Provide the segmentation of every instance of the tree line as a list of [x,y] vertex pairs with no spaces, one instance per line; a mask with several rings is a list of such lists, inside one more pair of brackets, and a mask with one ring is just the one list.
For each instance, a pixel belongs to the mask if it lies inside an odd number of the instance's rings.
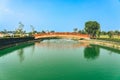
[[[100,38],[101,35],[106,35],[110,37],[108,38],[113,38],[114,35],[120,36],[120,31],[117,30],[113,31],[101,31],[101,28],[100,23],[99,23],[96,21],[87,21],[86,23],[85,21],[85,26],[83,30],[79,30],[78,28],[74,28],[73,31],[77,33],[85,34],[89,34],[90,38]],[[17,36],[21,37],[25,35],[23,34],[26,34],[26,32],[24,29],[23,31],[24,25],[22,22],[19,22],[18,27],[15,31],[7,31],[5,28],[4,31],[0,31],[3,33],[13,33]],[[43,30],[40,32],[36,31],[34,26],[32,25],[30,25],[31,30],[32,31],[28,33],[29,35],[30,36],[31,36],[36,33],[41,33],[52,32],[56,32],[54,30],[48,31],[49,30],[45,31]]]
[[74,28],[73,31],[79,33],[85,34],[89,34],[90,38],[100,38],[101,35],[104,35],[102,36],[106,35],[110,38],[113,38],[115,34],[116,35],[119,37],[120,35],[120,31],[118,30],[112,31],[114,30],[108,31],[101,31],[101,27],[99,23],[96,21],[87,21],[86,23],[85,21],[85,26],[83,30],[78,30],[78,28]]

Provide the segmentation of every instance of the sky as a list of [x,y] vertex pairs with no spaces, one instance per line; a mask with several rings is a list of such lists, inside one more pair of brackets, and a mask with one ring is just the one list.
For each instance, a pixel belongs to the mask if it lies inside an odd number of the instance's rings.
[[83,29],[84,29],[85,25],[85,22],[90,21],[97,21],[101,26],[101,30],[103,31],[116,30],[120,30],[120,0],[0,0],[0,31],[1,31],[5,29],[9,30],[14,30],[18,28],[19,24],[19,22],[22,22],[24,25],[24,30],[29,31],[31,31],[30,25],[33,25],[35,29],[35,30],[40,31],[44,30],[47,31],[47,30],[49,31],[53,30],[59,32],[69,32],[73,31],[74,28]]

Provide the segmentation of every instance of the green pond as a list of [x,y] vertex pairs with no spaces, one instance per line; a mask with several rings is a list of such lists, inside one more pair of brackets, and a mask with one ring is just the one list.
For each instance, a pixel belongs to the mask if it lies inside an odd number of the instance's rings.
[[0,80],[120,80],[120,51],[118,50],[113,49],[95,45],[88,45],[84,43],[70,40],[60,39],[53,39],[49,40],[45,40],[41,42],[30,43],[26,43],[12,47],[2,50],[0,50]]

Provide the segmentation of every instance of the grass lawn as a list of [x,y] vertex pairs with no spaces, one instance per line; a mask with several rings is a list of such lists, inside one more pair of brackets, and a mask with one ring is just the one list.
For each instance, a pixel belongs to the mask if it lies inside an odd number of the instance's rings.
[[98,40],[102,40],[115,42],[120,42],[120,36],[116,35],[115,35],[111,38],[110,39],[108,35],[101,35],[99,39],[98,37]]

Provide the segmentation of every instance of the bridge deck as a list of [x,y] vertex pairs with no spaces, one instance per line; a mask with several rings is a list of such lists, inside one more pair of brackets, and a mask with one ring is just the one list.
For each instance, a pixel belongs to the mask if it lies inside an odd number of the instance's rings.
[[35,36],[35,39],[41,38],[54,37],[68,38],[79,39],[81,38],[88,39],[90,38],[88,34],[86,34],[74,33],[70,32],[72,33],[68,32],[57,32],[53,33],[41,33],[33,35]]

